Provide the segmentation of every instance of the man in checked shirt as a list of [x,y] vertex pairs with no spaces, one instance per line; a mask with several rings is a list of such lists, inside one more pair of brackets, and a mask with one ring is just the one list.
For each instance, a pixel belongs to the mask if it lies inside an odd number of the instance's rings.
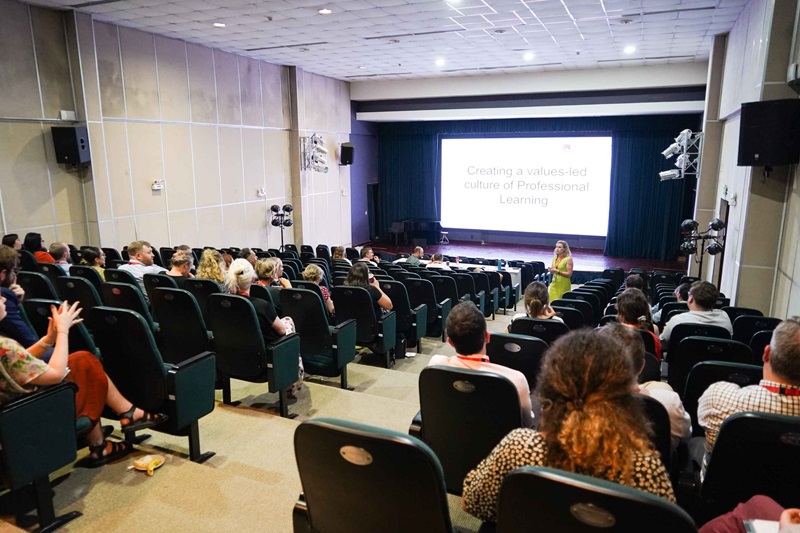
[[763,350],[763,377],[759,384],[745,387],[727,382],[718,382],[711,385],[698,400],[698,424],[705,429],[706,445],[706,452],[703,463],[704,472],[721,426],[727,417],[737,413],[753,411],[795,416],[800,416],[800,317],[793,317],[784,321],[775,329],[770,344]]

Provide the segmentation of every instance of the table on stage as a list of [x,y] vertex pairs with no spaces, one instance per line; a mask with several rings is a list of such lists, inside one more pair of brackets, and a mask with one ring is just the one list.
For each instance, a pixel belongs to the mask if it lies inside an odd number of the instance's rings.
[[[452,261],[447,264],[455,271],[460,271],[478,268],[486,272],[497,272],[497,267],[489,265],[479,265],[468,263],[457,263]],[[510,274],[512,282],[512,285],[521,284],[521,269],[517,268],[506,267],[502,269]],[[404,263],[407,258],[400,258],[402,259],[395,260],[394,263]],[[431,261],[427,260],[421,260],[420,265],[426,265]]]

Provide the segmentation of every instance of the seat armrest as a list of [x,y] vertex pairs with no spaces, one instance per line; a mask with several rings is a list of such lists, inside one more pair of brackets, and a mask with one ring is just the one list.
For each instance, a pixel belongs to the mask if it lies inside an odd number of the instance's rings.
[[389,349],[394,348],[396,340],[396,326],[397,316],[394,311],[390,311],[378,320],[378,328],[379,332],[381,353],[385,353]]
[[213,411],[215,406],[215,391],[214,387],[216,372],[216,357],[214,352],[207,351],[174,365],[169,365],[167,374],[169,393],[169,425],[178,428],[186,427]]
[[416,338],[417,340],[424,336],[427,328],[427,318],[428,312],[427,305],[423,304],[411,309],[412,320],[415,322],[416,332]]
[[290,386],[299,379],[300,338],[298,334],[293,333],[286,335],[267,345],[267,352],[268,366],[270,370],[269,375],[269,391],[273,393],[278,392]]
[[332,339],[334,347],[335,356],[337,361],[337,368],[341,369],[348,363],[354,360],[356,351],[355,349],[357,330],[357,324],[355,319],[348,319],[332,328]]
[[449,310],[452,306],[452,300],[449,298],[447,298],[438,303],[439,307],[444,309],[446,305]]
[[408,431],[409,435],[423,440],[423,435],[422,428],[423,430],[421,410],[420,412],[419,410],[413,418]]

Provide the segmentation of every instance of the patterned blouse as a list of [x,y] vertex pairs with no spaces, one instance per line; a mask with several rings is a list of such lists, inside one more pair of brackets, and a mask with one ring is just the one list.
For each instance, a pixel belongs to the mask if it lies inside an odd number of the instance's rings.
[[17,397],[34,391],[36,387],[25,387],[32,381],[47,371],[49,367],[46,363],[32,356],[14,340],[4,337],[0,337],[0,404],[3,404]]
[[[537,431],[521,427],[509,433],[481,463],[467,475],[464,482],[463,493],[463,504],[466,511],[484,521],[495,521],[499,491],[504,477],[513,470],[525,466],[547,466],[545,462],[547,447],[544,437]],[[637,453],[635,457],[632,487],[649,492],[675,502],[674,492],[666,470],[657,453]],[[610,480],[626,485],[621,480]]]

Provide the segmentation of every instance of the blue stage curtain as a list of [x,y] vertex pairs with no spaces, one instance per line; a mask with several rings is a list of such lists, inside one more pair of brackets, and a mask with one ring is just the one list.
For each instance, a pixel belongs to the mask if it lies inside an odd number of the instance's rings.
[[379,168],[381,216],[378,225],[379,234],[386,234],[392,222],[413,218],[439,220],[440,196],[439,146],[441,136],[500,136],[611,135],[613,140],[610,212],[605,254],[616,257],[636,257],[665,260],[675,258],[679,241],[679,224],[694,199],[693,181],[675,180],[660,183],[657,172],[673,168],[674,159],[665,161],[661,153],[684,128],[698,130],[701,116],[697,114],[620,117],[596,117],[553,119],[516,119],[473,121],[438,121],[411,123],[384,123],[379,125]]

